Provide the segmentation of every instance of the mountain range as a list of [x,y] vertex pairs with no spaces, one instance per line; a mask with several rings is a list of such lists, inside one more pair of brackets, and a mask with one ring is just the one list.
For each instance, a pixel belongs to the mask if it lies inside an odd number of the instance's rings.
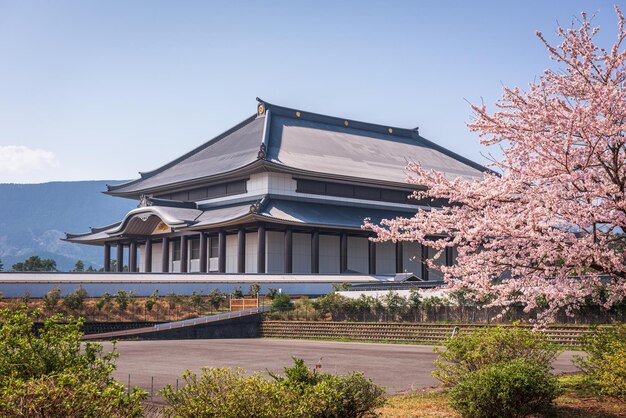
[[0,258],[5,270],[10,269],[13,264],[34,255],[55,260],[60,271],[71,270],[77,260],[82,260],[87,267],[101,268],[103,259],[102,247],[74,244],[62,241],[65,232],[79,233],[88,231],[90,227],[107,225],[120,220],[128,211],[137,206],[137,201],[108,196],[102,193],[106,188],[106,184],[121,183],[114,180],[97,181],[55,182],[36,184],[0,184]]

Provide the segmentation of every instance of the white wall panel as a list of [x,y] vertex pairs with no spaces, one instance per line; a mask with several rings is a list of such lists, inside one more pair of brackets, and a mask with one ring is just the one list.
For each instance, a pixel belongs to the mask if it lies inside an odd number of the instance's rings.
[[157,243],[153,243],[152,246],[152,272],[162,272],[162,248],[163,246],[161,242]]
[[266,269],[267,273],[284,273],[284,232],[276,231],[266,231]]
[[311,235],[306,233],[293,233],[293,273],[311,273]]
[[319,235],[320,245],[320,273],[327,274],[339,273],[340,267],[340,249],[339,236],[325,235],[321,234]]
[[245,263],[245,273],[257,273],[258,245],[258,235],[255,231],[250,233],[246,233],[245,254],[246,254]]
[[395,243],[389,241],[387,242],[382,242],[376,243],[376,274],[394,274],[396,266],[395,265]]
[[366,274],[368,273],[368,239],[360,237],[348,237],[348,249],[347,253],[348,257],[348,270]]
[[237,272],[237,262],[238,258],[237,254],[238,244],[237,234],[232,234],[230,235],[226,235],[226,273],[233,273]]
[[145,245],[140,245],[138,249],[138,258],[137,263],[138,271],[141,272],[145,272],[144,264],[143,259],[144,261],[145,251]]

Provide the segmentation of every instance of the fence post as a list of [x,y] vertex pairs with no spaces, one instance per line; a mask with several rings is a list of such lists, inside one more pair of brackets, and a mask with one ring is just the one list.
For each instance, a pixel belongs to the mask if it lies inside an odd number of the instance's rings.
[[127,393],[130,394],[131,382],[131,376],[132,375],[128,374],[128,382]]
[[155,377],[151,376],[151,401],[153,401],[154,387],[154,378]]

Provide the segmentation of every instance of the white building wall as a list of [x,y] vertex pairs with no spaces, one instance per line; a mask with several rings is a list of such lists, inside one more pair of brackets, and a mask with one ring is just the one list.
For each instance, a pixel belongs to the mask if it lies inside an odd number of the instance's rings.
[[293,273],[311,273],[311,235],[304,233],[293,233]]
[[257,273],[258,246],[258,235],[255,231],[250,233],[246,233],[245,252],[245,273]]
[[159,242],[160,243],[153,243],[152,246],[152,272],[162,272],[162,249],[163,245]]
[[238,249],[237,243],[238,239],[237,238],[237,233],[232,235],[226,235],[226,254],[225,258],[226,264],[226,273],[233,273],[237,272],[237,247]]
[[284,273],[284,265],[285,261],[284,256],[284,232],[276,231],[266,231],[266,269],[267,273]]
[[348,237],[347,255],[348,257],[348,270],[357,272],[367,274],[369,270],[368,261],[368,239],[361,237]]
[[320,234],[319,238],[320,242],[320,263],[319,270],[321,274],[332,274],[340,272],[340,242],[339,236],[326,235]]
[[392,274],[396,273],[395,258],[395,243],[389,241],[387,242],[382,242],[376,243],[376,274]]
[[143,262],[145,254],[145,245],[140,245],[138,249],[138,258],[137,263],[138,271],[141,272],[145,272],[144,264]]
[[275,173],[261,173],[267,175],[267,192],[273,194],[291,195],[292,196],[296,194],[297,183],[290,174],[279,173]]
[[[269,173],[258,173],[250,175],[250,177],[247,182],[246,188],[248,189],[246,194],[253,195],[264,194],[267,189],[268,177]],[[236,196],[241,196],[240,194]]]
[[408,242],[404,241],[403,244],[403,268],[404,272],[409,272],[413,273],[416,277],[420,278],[422,277],[421,266],[421,244],[414,242]]

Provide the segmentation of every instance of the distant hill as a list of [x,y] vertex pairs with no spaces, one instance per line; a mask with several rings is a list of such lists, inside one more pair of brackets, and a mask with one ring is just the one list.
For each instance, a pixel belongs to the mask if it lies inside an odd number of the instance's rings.
[[68,243],[60,240],[66,232],[80,233],[88,231],[90,227],[102,226],[118,221],[131,209],[137,206],[137,201],[103,195],[102,191],[106,190],[106,184],[115,184],[121,181],[99,181],[55,182],[39,184],[0,184],[0,258],[6,271],[16,262],[21,261],[32,255],[55,259],[59,269],[65,271],[71,270],[78,259],[82,259],[86,267],[101,268],[103,256],[101,247]]

